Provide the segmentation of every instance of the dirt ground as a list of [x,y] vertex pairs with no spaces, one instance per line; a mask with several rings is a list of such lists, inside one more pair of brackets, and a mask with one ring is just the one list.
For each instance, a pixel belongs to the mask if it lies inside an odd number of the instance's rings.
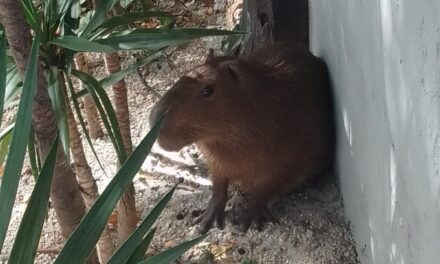
[[[176,263],[238,263],[279,264],[283,263],[308,264],[358,264],[355,246],[348,225],[344,217],[344,211],[336,177],[330,176],[312,186],[308,186],[289,196],[281,198],[274,202],[272,209],[273,214],[279,223],[268,223],[262,231],[250,230],[246,233],[241,233],[229,220],[224,230],[213,229],[207,239],[180,258]],[[197,228],[191,224],[193,217],[192,212],[205,208],[210,197],[210,182],[201,157],[195,146],[188,147],[178,153],[165,152],[155,145],[152,152],[145,162],[140,173],[135,177],[136,199],[140,217],[143,218],[176,181],[177,176],[185,178],[158,222],[158,228],[148,253],[152,254],[197,236]],[[180,76],[202,62],[208,49],[212,47],[219,53],[221,38],[212,37],[191,42],[180,47],[167,50],[168,60],[162,59],[151,64],[141,70],[147,84],[160,94],[164,93]],[[129,102],[133,142],[136,146],[149,130],[147,118],[151,108],[158,98],[149,92],[135,73],[126,78],[129,94]],[[184,1],[187,9],[181,7],[181,23],[188,26],[208,26],[219,27],[224,26],[227,1],[217,1],[210,7],[210,1],[194,1]],[[97,153],[109,177],[100,169],[85,141],[87,156],[101,192],[106,187],[116,169],[116,155],[108,138],[105,137],[94,141]],[[0,263],[6,263],[13,239],[34,184],[26,164],[21,181],[5,246],[0,256]],[[36,261],[39,264],[52,263],[62,246],[62,242],[53,210],[50,210],[48,219],[45,223]],[[228,215],[234,215],[234,209],[239,208],[241,201],[238,188],[231,188],[230,193],[231,199],[227,205]],[[94,76],[104,76],[103,64],[100,55],[91,55]],[[124,66],[134,63],[136,53],[121,53]],[[164,10],[178,10],[173,1],[163,1],[158,8]]]

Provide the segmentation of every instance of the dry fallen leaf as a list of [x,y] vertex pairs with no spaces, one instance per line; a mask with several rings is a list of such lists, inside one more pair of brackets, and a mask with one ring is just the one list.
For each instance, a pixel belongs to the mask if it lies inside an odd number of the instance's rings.
[[141,25],[142,28],[153,29],[151,28],[156,28],[160,26],[160,21],[156,19],[152,18],[151,18],[147,19],[148,20],[142,22]]
[[212,263],[221,264],[232,264],[233,262],[230,252],[236,247],[237,243],[236,241],[228,241],[230,242],[223,243],[219,245],[220,244],[203,243],[199,245],[202,249],[202,254],[204,254],[206,259],[207,258],[212,260],[210,261],[215,261]]
[[116,230],[118,226],[118,217],[116,212],[112,212],[112,213],[108,221],[108,225],[110,230]]
[[178,244],[173,240],[168,240],[164,242],[164,248],[166,249],[171,248],[176,246]]
[[212,7],[209,7],[206,12],[206,15],[210,16],[214,14],[214,11]]

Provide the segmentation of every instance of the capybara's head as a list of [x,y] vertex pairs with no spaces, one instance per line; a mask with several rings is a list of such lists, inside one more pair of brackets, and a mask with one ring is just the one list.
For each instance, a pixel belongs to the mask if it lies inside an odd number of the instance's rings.
[[165,122],[158,138],[159,145],[167,151],[177,151],[189,144],[203,141],[218,140],[228,135],[233,136],[235,130],[244,111],[246,98],[246,88],[243,79],[250,73],[238,58],[232,57],[214,57],[178,80],[174,85],[154,107],[149,118],[150,126],[154,125],[163,114],[168,111]]

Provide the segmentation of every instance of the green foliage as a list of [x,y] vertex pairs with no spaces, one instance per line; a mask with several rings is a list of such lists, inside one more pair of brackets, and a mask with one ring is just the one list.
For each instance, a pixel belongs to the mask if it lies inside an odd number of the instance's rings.
[[[68,264],[85,263],[88,257],[92,252],[97,241],[114,207],[126,188],[140,168],[143,162],[150,151],[153,144],[159,132],[165,117],[162,117],[141,142],[138,146],[128,158],[121,168],[72,234],[66,243],[55,262],[55,264],[61,263]],[[154,232],[151,228],[169,201],[177,186],[174,186],[152,210],[139,226],[114,255],[109,263],[124,263],[131,259],[131,257],[139,258],[142,254],[148,245]],[[156,255],[153,262],[149,261],[144,263],[168,263],[175,259],[204,238],[204,236],[189,241]]]
[[7,77],[7,58],[6,41],[6,37],[3,30],[3,34],[0,37],[0,111],[0,124],[1,124],[3,113],[5,93],[6,93]]
[[5,160],[9,149],[9,145],[12,137],[12,133],[14,125],[10,125],[2,132],[0,144],[0,164],[3,164]]
[[[126,76],[134,71],[138,68],[159,58],[163,56],[162,49],[159,49],[146,57],[120,71],[114,73],[107,76],[98,82],[103,88],[107,88],[121,80]],[[79,91],[76,93],[72,92],[71,94],[73,94],[73,98],[78,98],[88,94],[87,88],[82,89],[84,90]]]
[[109,19],[103,23],[97,28],[93,34],[93,36],[104,36],[112,32],[116,29],[128,29],[130,24],[142,20],[149,18],[166,19],[173,19],[173,16],[167,12],[155,11],[151,11],[149,12],[132,12],[117,16],[113,17]]
[[49,198],[52,179],[55,166],[59,140],[59,137],[57,136],[52,146],[36,182],[18,231],[15,240],[8,262],[12,264],[32,264],[34,260],[45,217],[47,212]]
[[[100,160],[92,143],[90,136],[86,127],[85,122],[81,114],[77,114],[80,125],[92,152],[98,163],[103,172],[107,175],[107,174]],[[66,79],[67,85],[69,92],[73,95],[72,98],[72,102],[76,113],[81,113],[77,96],[75,96],[75,93],[71,78],[70,78],[68,74],[67,73],[65,74],[69,77],[67,78]]]
[[141,166],[144,160],[150,151],[163,122],[163,118],[158,124],[151,129],[151,130],[129,157],[97,200],[72,234],[66,243],[54,264],[64,263],[62,264],[73,263],[84,263],[92,252],[102,232],[113,209],[127,187]]
[[158,49],[172,45],[176,45],[184,43],[190,40],[210,35],[223,36],[236,34],[238,33],[224,30],[210,29],[174,28],[170,29],[166,28],[159,28],[157,29],[139,29],[122,32],[116,32],[111,34],[105,38],[100,39],[96,39],[96,42],[105,45],[112,47],[119,50],[146,49]]
[[202,241],[206,236],[207,235],[204,235],[200,237],[189,241],[187,241],[177,246],[160,253],[145,260],[137,264],[168,264],[175,260],[180,256],[191,248],[195,245]]
[[31,126],[32,106],[32,101],[36,86],[37,78],[38,47],[40,43],[38,31],[32,45],[31,55],[29,61],[26,71],[27,73],[24,82],[24,87],[17,113],[17,118],[13,132],[10,145],[12,146],[9,151],[2,180],[0,187],[0,215],[2,216],[0,219],[0,248],[2,248],[6,235],[6,233],[10,220],[20,177],[22,167],[26,151],[27,144],[27,140],[29,136]]
[[107,15],[115,3],[117,1],[113,0],[103,0],[105,1],[100,1],[97,7],[96,8],[94,13],[86,27],[79,35],[80,36],[84,36],[86,37],[94,30],[107,20]]
[[[70,152],[66,104],[66,95],[70,98],[86,138],[98,162],[102,166],[94,149],[83,120],[77,99],[84,94],[90,94],[96,104],[121,166],[116,175],[67,241],[55,263],[84,263],[93,250],[108,219],[117,202],[139,169],[156,138],[163,119],[150,131],[131,155],[127,157],[114,110],[104,88],[120,80],[140,67],[160,57],[164,48],[206,36],[230,36],[242,33],[213,29],[171,28],[174,18],[170,13],[158,11],[131,12],[108,19],[107,15],[115,3],[115,0],[101,0],[96,10],[81,17],[80,0],[67,0],[63,1],[51,0],[41,1],[21,0],[26,20],[35,34],[25,76],[23,81],[7,50],[8,49],[4,32],[0,26],[0,112],[6,107],[18,105],[18,111],[14,122],[0,132],[0,166],[6,160],[4,173],[0,187],[0,249],[2,248],[11,216],[26,151],[28,151],[33,174],[36,176],[36,184],[15,240],[9,263],[33,263],[47,207],[57,151],[62,146],[66,154]],[[155,233],[154,223],[169,201],[176,187],[174,187],[156,206],[114,255],[109,263],[168,263],[176,259],[195,244],[202,240],[204,236],[185,242],[148,259],[144,260],[144,254]],[[38,58],[41,60],[46,81],[57,123],[59,134],[42,166],[34,140],[35,136],[31,128],[32,102],[37,83]],[[148,49],[148,55],[136,63],[99,81],[87,74],[72,69],[73,55],[79,51],[106,52],[132,49]],[[137,29],[132,23],[151,18],[155,18],[162,23],[157,29]],[[73,74],[84,83],[86,90],[75,93],[70,76]],[[134,4],[133,0],[127,0],[121,3],[123,7]],[[146,9],[149,1],[141,1]]]
[[73,70],[72,73],[77,77],[84,83],[86,88],[93,99],[104,124],[107,130],[109,136],[114,146],[117,151],[119,162],[122,164],[126,159],[126,154],[116,115],[109,98],[105,91],[99,83],[91,76],[85,73],[79,71]]
[[145,253],[147,250],[153,238],[156,231],[156,228],[152,228],[149,232],[143,239],[136,249],[135,250],[127,262],[127,264],[136,264],[143,260],[144,258]]
[[109,46],[100,44],[96,42],[90,41],[84,38],[72,36],[61,36],[50,41],[50,44],[54,44],[74,51],[100,52],[112,52],[116,51],[116,50]]
[[248,257],[244,257],[243,261],[242,259],[242,264],[257,264],[257,262],[253,260]]
[[154,223],[160,215],[168,202],[171,198],[175,190],[176,186],[170,190],[149,214],[139,226],[127,240],[122,244],[118,250],[112,257],[107,264],[113,264],[126,263],[134,253],[143,241],[144,237],[148,230],[150,230]]
[[18,100],[16,100],[17,95],[21,92],[22,85],[22,81],[20,76],[18,70],[15,65],[10,65],[12,66],[8,66],[6,77],[6,86],[5,90],[4,107],[7,107],[12,106],[18,104]]
[[39,23],[36,9],[32,1],[33,0],[21,0],[26,19],[31,28],[36,32],[39,27],[40,23]]
[[67,117],[66,110],[66,99],[64,96],[64,91],[63,87],[60,82],[60,74],[57,68],[52,66],[48,70],[47,87],[52,103],[53,108],[55,113],[55,116],[60,134],[61,142],[66,154],[67,160],[69,163],[70,147],[69,130]]
[[[32,175],[33,175],[36,180],[37,178],[41,168],[41,164],[39,162],[39,157],[35,142],[35,137],[34,132],[32,127],[31,130],[29,137],[28,144],[28,154],[32,171]],[[1,165],[4,161],[0,159],[0,163]]]

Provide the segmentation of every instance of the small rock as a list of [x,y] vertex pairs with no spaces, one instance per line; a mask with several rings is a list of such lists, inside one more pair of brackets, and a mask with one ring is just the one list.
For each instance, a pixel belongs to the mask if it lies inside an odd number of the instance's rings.
[[307,237],[310,238],[313,236],[313,231],[309,229],[307,229],[306,234]]
[[240,255],[242,255],[246,253],[245,249],[240,247],[241,248],[237,248],[239,249],[237,250]]
[[191,216],[193,217],[197,217],[201,215],[202,211],[203,210],[195,210],[191,211]]
[[278,238],[279,242],[284,243],[288,240],[289,236],[289,234],[285,232],[283,232]]
[[179,220],[185,219],[184,218],[184,217],[183,213],[179,213],[176,215],[176,219]]

